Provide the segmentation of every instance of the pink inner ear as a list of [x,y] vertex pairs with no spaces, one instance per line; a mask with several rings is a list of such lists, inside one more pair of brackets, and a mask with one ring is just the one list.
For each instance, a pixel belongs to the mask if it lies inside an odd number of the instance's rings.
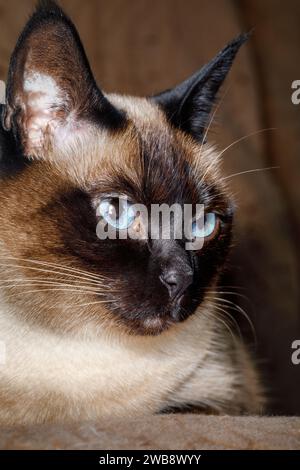
[[67,113],[68,105],[68,96],[64,94],[52,77],[38,72],[26,72],[24,76],[23,87],[23,96],[18,98],[23,109],[22,118],[22,124],[25,140],[25,153],[29,156],[40,158],[47,158],[47,151],[53,144],[57,150],[65,148],[72,142],[72,138],[78,136],[79,131],[86,130],[86,126],[78,120],[75,109]]
[[26,151],[30,154],[34,154],[42,149],[45,143],[46,137],[52,139],[56,129],[59,125],[59,110],[63,109],[64,100],[61,91],[52,77],[36,72],[26,72],[24,76],[23,89],[24,95],[22,101],[23,101],[24,113],[23,127],[26,138]]

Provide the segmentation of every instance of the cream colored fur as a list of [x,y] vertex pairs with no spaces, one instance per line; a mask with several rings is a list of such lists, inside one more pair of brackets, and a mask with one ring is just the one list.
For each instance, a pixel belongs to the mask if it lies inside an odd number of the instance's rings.
[[67,421],[79,419],[95,419],[112,416],[136,416],[155,413],[170,406],[192,404],[218,412],[238,413],[243,411],[257,413],[261,408],[261,398],[254,370],[242,346],[219,328],[216,320],[208,313],[210,306],[205,306],[186,322],[157,337],[129,337],[104,333],[99,336],[68,338],[44,331],[21,322],[14,311],[1,302],[0,317],[1,340],[6,344],[6,363],[0,366],[0,424],[4,425]]

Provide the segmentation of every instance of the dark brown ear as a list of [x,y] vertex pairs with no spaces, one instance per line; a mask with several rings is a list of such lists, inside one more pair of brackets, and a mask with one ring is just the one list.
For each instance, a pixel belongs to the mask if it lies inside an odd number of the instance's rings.
[[6,130],[12,129],[20,142],[24,151],[25,155],[45,158],[46,148],[53,144],[59,148],[60,142],[65,144],[77,134],[83,132],[89,127],[97,125],[114,129],[122,125],[123,117],[104,96],[95,83],[91,70],[78,34],[72,22],[53,1],[43,1],[39,5],[20,36],[11,60],[7,84],[6,105],[3,115],[3,125]]
[[202,141],[206,127],[209,122],[211,112],[219,90],[232,66],[234,60],[239,49],[249,38],[249,34],[242,34],[231,42],[222,50],[207,64],[192,76],[179,85],[172,89],[159,94],[151,98],[165,111],[168,118],[172,124],[191,135],[197,140]]

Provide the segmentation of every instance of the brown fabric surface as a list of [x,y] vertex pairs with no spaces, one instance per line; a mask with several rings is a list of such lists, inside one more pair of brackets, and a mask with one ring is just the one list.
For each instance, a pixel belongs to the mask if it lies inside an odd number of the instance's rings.
[[51,426],[26,429],[0,430],[0,449],[20,449],[24,450],[39,449],[60,450],[64,449],[85,450],[91,449],[106,450],[133,450],[137,449],[154,450],[182,450],[195,449],[199,450],[218,449],[259,449],[300,449],[300,418],[254,417],[228,417],[185,415],[174,415],[170,416],[158,416],[145,420],[122,422],[89,423],[66,427]]

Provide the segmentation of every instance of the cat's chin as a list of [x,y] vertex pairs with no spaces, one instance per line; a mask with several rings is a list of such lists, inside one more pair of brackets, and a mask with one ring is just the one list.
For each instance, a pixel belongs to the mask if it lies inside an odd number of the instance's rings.
[[165,318],[157,316],[158,317],[150,317],[139,321],[134,323],[130,328],[130,335],[147,336],[157,336],[161,334],[169,329],[177,323],[176,321],[169,318]]
[[184,302],[185,298],[181,298],[176,304],[169,304],[166,308],[156,312],[148,312],[147,314],[144,312],[136,312],[133,318],[121,314],[120,317],[121,322],[117,322],[122,329],[125,327],[127,333],[133,336],[158,336],[183,322],[194,313],[199,305],[199,301],[197,304],[189,304],[189,302]]
[[168,315],[162,316],[156,315],[158,316],[151,316],[137,320],[127,325],[129,331],[131,335],[140,336],[157,336],[163,333],[182,322],[187,318],[174,318]]

